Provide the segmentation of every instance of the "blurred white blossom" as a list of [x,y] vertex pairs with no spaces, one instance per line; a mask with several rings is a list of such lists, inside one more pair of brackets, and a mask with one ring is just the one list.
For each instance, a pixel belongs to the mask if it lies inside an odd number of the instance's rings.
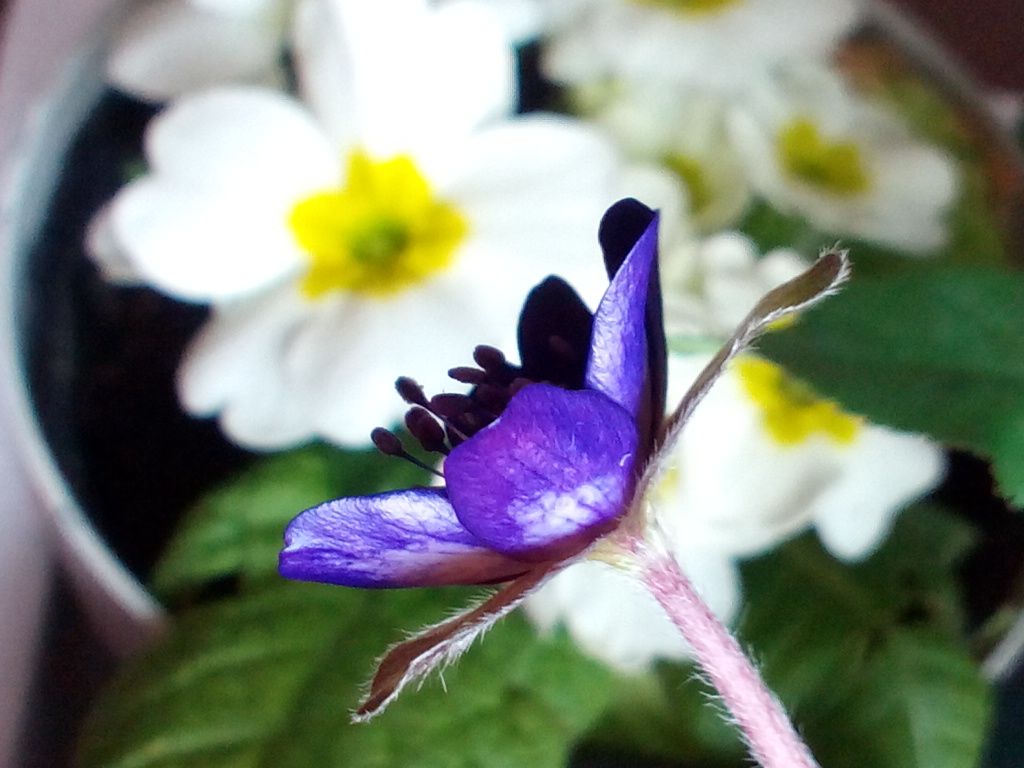
[[571,0],[537,0],[545,8],[551,41],[546,57],[546,71],[556,81],[576,85],[615,77],[672,85],[696,86],[711,90],[731,92],[744,88],[750,76],[759,75],[786,61],[827,58],[857,23],[861,13],[861,0]]
[[[827,550],[842,560],[857,560],[870,555],[886,537],[899,510],[937,485],[945,469],[941,448],[923,437],[898,432],[870,423],[821,398],[775,364],[750,354],[740,357],[701,403],[682,434],[669,472],[651,500],[653,515],[678,550],[674,553],[712,609],[725,621],[734,617],[741,602],[738,560],[765,552],[812,527]],[[573,565],[527,602],[528,615],[543,629],[562,623],[585,651],[624,671],[641,670],[657,659],[683,659],[689,654],[656,604],[632,596],[629,576],[593,562],[584,569]],[[666,284],[666,306],[689,306],[691,324],[704,312],[704,332],[717,342],[737,324],[764,290],[799,273],[804,265],[795,253],[781,250],[758,262],[754,246],[741,236],[725,234],[688,252],[701,260],[690,272],[704,292],[681,301]],[[669,407],[679,399],[712,355],[712,351],[669,355]]]
[[430,391],[445,387],[445,365],[482,342],[509,347],[519,303],[529,286],[557,270],[594,299],[604,286],[603,272],[593,260],[595,222],[620,190],[617,157],[600,133],[570,119],[544,115],[511,119],[512,79],[504,31],[483,10],[465,2],[432,7],[424,0],[308,0],[298,7],[295,57],[304,103],[276,91],[253,88],[218,89],[181,99],[152,123],[146,140],[150,172],[121,191],[98,221],[93,240],[125,255],[133,274],[174,297],[213,304],[212,316],[187,353],[180,372],[180,396],[194,415],[219,415],[226,433],[243,444],[270,449],[319,436],[344,444],[363,443],[380,418],[398,418],[403,408],[391,385],[399,373],[417,371]]
[[685,345],[715,348],[731,333],[751,307],[768,291],[803,271],[808,262],[795,251],[787,248],[775,249],[758,258],[756,246],[749,238],[739,232],[725,231],[706,238],[679,239],[672,247],[662,250],[661,266],[666,332],[677,348]]
[[618,81],[611,85],[597,85],[579,90],[578,96],[583,112],[609,132],[626,156],[636,163],[645,163],[659,166],[675,177],[685,190],[690,225],[693,230],[708,233],[736,224],[751,202],[751,191],[745,168],[733,146],[727,130],[727,101],[713,94],[693,88],[667,88],[647,83]]
[[914,137],[893,110],[874,103],[852,91],[833,70],[806,64],[782,69],[752,88],[744,103],[735,106],[730,117],[731,134],[755,189],[778,209],[800,215],[825,232],[847,234],[914,252],[925,252],[943,245],[947,238],[946,214],[957,194],[955,161],[945,152]]
[[132,7],[115,33],[107,63],[107,76],[112,85],[143,100],[164,101],[211,86],[235,82],[274,84],[283,81],[283,64],[292,0],[151,0]]

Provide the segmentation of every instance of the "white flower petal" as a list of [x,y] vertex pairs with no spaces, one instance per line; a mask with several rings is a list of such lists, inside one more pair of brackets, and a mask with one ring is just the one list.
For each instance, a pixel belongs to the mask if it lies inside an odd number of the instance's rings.
[[293,330],[308,317],[308,306],[289,288],[217,309],[188,348],[178,374],[178,392],[183,405],[190,412],[199,416],[220,415],[221,425],[227,435],[242,445],[263,449],[282,448],[310,438],[308,426],[311,402],[289,391],[283,366],[273,364]]
[[444,0],[452,4],[458,3],[475,4],[486,6],[495,16],[508,39],[514,44],[522,44],[536,37],[539,33],[543,25],[542,12],[536,0]]
[[694,85],[718,91],[734,92],[744,90],[749,79],[785,61],[826,57],[859,19],[861,5],[854,0],[745,0],[713,11],[690,14],[669,9],[646,6],[626,0],[604,0],[594,2],[556,29],[546,62],[547,72],[556,80],[576,84],[598,81],[608,76]]
[[761,297],[773,288],[798,275],[810,264],[793,250],[777,248],[759,259],[755,245],[747,236],[737,232],[724,232],[702,240],[692,240],[667,250],[662,259],[666,326],[669,334],[709,335],[726,339]]
[[[908,503],[936,486],[944,471],[942,449],[923,438],[863,423],[851,443],[841,443],[823,435],[812,435],[797,444],[779,445],[762,424],[760,410],[743,390],[735,371],[725,375],[694,414],[671,460],[678,470],[667,486],[659,489],[658,516],[671,541],[681,541],[737,556],[752,556],[771,548],[815,524],[824,544],[838,557],[850,559],[868,556],[886,536],[898,511]],[[670,396],[704,362],[703,356],[669,356]]]
[[945,471],[944,453],[939,446],[921,436],[906,434],[875,426],[867,426],[846,455],[839,457],[845,469],[836,482],[821,494],[814,505],[813,514],[818,533],[823,543],[835,556],[847,560],[859,559],[870,555],[886,537],[899,510],[939,483]]
[[[334,97],[355,99],[360,136],[371,153],[384,156],[407,152],[418,158],[425,152],[436,152],[438,147],[456,148],[466,135],[485,121],[511,111],[513,90],[510,47],[496,19],[476,4],[454,3],[433,9],[423,0],[315,0],[330,3],[339,29],[337,37],[344,40],[349,53],[351,92]],[[333,113],[325,104],[318,104],[317,111]],[[310,71],[323,71],[315,63]]]
[[524,606],[528,616],[542,626],[563,623],[573,639],[584,652],[624,672],[641,672],[657,659],[684,659],[690,654],[678,632],[651,595],[633,577],[601,563],[581,561],[564,570],[525,602]]
[[112,230],[137,272],[161,290],[185,300],[202,301],[231,299],[268,287],[296,271],[304,259],[286,222],[292,207],[308,194],[336,183],[339,161],[302,106],[282,95],[256,88],[217,89],[181,100],[152,122],[145,138],[152,172],[121,190],[111,205]]
[[88,226],[85,237],[85,250],[99,268],[104,278],[113,283],[121,285],[137,285],[142,283],[143,279],[133,265],[130,258],[116,236],[111,219],[111,205],[106,205],[94,215]]
[[293,27],[294,60],[299,88],[303,98],[334,147],[352,147],[358,144],[361,126],[358,101],[353,80],[353,59],[335,10],[330,0],[305,0],[296,9]]
[[190,349],[180,375],[179,392],[187,409],[202,416],[221,412],[224,429],[236,441],[255,448],[277,448],[318,436],[343,445],[364,446],[373,427],[398,423],[407,407],[394,390],[394,381],[402,374],[414,375],[431,394],[462,387],[446,377],[447,369],[462,359],[468,364],[476,343],[506,344],[513,342],[519,295],[483,296],[475,287],[447,277],[421,288],[405,292],[389,300],[341,295],[310,302],[289,286],[262,297],[218,308]]
[[183,0],[168,0],[140,5],[128,17],[116,36],[107,65],[107,77],[114,86],[144,99],[163,101],[213,85],[228,82],[274,82],[279,78],[278,67],[282,47],[280,30],[258,18],[233,18],[205,11]]
[[206,187],[222,187],[226,194],[253,187],[252,194],[289,199],[300,193],[338,183],[340,175],[341,158],[307,110],[292,98],[266,89],[237,87],[216,89],[180,100],[152,121],[146,132],[146,154],[154,172],[166,178]]
[[[572,565],[558,574],[523,604],[527,615],[541,631],[549,631],[561,623],[584,652],[622,672],[637,673],[647,669],[657,660],[684,660],[691,657],[692,652],[661,607],[644,587],[631,575],[599,562],[584,560]],[[717,553],[692,549],[677,554],[684,570],[712,611],[724,622],[731,623],[739,603],[739,581],[736,566],[729,558]]]
[[234,199],[222,189],[191,188],[145,177],[123,189],[112,202],[111,213],[114,232],[130,258],[132,268],[155,287],[175,297],[190,301],[210,301],[236,298],[271,286],[296,271],[301,264],[302,256],[286,224],[286,213],[279,201],[245,198],[240,191]]
[[469,139],[448,173],[438,181],[439,194],[454,201],[469,219],[473,241],[466,248],[486,249],[490,256],[466,260],[466,266],[492,270],[497,263],[506,275],[525,271],[530,286],[552,272],[564,276],[591,305],[599,298],[606,282],[599,260],[596,234],[601,215],[620,191],[619,167],[614,153],[601,135],[575,121],[547,116],[519,119],[482,131]]
[[412,375],[431,394],[462,386],[447,378],[447,369],[461,360],[469,362],[474,345],[494,336],[487,330],[495,313],[476,315],[462,292],[445,279],[433,285],[403,293],[390,302],[369,298],[327,300],[315,324],[309,324],[291,339],[284,363],[292,380],[303,382],[317,408],[311,431],[347,446],[365,444],[373,427],[397,423],[408,406],[400,400],[393,385],[400,375]]
[[280,13],[290,4],[292,0],[188,0],[192,5],[210,12],[245,18],[257,16],[264,16],[274,13]]
[[[678,470],[669,487],[659,490],[663,500],[657,504],[659,517],[671,541],[692,541],[694,545],[735,556],[747,556],[763,552],[809,526],[813,514],[811,504],[835,478],[839,469],[821,442],[815,441],[799,447],[788,448],[778,445],[765,433],[758,408],[744,395],[735,372],[729,372],[719,381],[690,419],[672,459]],[[669,360],[670,403],[675,401],[674,393],[691,381],[709,357],[696,355],[684,358],[672,355]]]

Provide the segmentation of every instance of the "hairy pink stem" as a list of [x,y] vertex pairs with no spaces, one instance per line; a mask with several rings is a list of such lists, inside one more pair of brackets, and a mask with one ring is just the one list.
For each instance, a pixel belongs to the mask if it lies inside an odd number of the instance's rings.
[[647,551],[638,554],[641,579],[692,647],[698,662],[719,693],[745,737],[752,755],[763,768],[817,768],[817,763],[797,733],[777,698],[769,691],[756,669],[733,637],[709,609],[672,557]]

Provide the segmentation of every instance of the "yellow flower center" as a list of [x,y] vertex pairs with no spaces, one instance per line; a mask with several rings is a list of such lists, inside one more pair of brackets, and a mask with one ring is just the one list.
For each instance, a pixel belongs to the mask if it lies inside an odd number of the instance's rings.
[[671,153],[663,161],[666,167],[671,172],[684,184],[689,194],[691,209],[692,214],[698,214],[707,209],[713,200],[713,193],[705,172],[700,163],[691,157],[680,153]]
[[797,118],[785,125],[777,136],[777,149],[780,162],[787,173],[794,178],[835,195],[847,197],[866,192],[872,184],[860,150],[855,143],[848,141],[829,141],[811,120],[804,118]]
[[816,434],[821,434],[840,444],[850,444],[855,440],[862,423],[860,418],[846,413],[834,402],[820,398],[805,384],[786,373],[780,366],[755,356],[745,355],[737,358],[735,366],[745,392],[761,410],[763,425],[773,439],[781,445],[790,446],[800,444]]
[[348,157],[346,180],[342,188],[318,192],[298,202],[289,215],[289,225],[298,244],[308,255],[309,267],[301,282],[301,290],[308,298],[318,298],[335,291],[345,291],[376,296],[390,295],[426,280],[449,266],[468,231],[467,220],[454,206],[435,197],[429,184],[409,156],[398,156],[383,160],[372,159],[362,150],[354,150]]
[[685,15],[709,15],[721,11],[729,6],[741,4],[744,0],[633,0],[640,5],[663,7]]

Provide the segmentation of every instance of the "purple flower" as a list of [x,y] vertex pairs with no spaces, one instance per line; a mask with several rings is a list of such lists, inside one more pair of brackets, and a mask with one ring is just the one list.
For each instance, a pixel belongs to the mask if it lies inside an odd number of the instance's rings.
[[[361,587],[392,587],[509,582],[481,604],[394,647],[383,660],[356,718],[365,720],[381,711],[409,681],[458,656],[480,632],[514,608],[526,595],[567,564],[600,548],[605,560],[638,549],[652,528],[645,491],[659,480],[658,452],[672,442],[696,405],[732,357],[749,344],[767,324],[830,293],[847,275],[844,255],[827,253],[809,272],[767,294],[700,377],[671,416],[665,419],[665,345],[657,264],[658,215],[634,200],[624,200],[612,207],[602,221],[599,236],[611,280],[593,317],[565,281],[551,277],[530,293],[519,322],[520,367],[511,365],[495,349],[477,348],[477,368],[453,368],[452,376],[475,385],[470,395],[442,395],[428,399],[411,379],[399,379],[399,392],[414,406],[405,419],[410,432],[428,449],[444,453],[444,488],[413,488],[376,495],[332,500],[302,513],[287,528],[279,569],[285,577]],[[374,440],[385,453],[408,456],[395,436],[379,429]]]

